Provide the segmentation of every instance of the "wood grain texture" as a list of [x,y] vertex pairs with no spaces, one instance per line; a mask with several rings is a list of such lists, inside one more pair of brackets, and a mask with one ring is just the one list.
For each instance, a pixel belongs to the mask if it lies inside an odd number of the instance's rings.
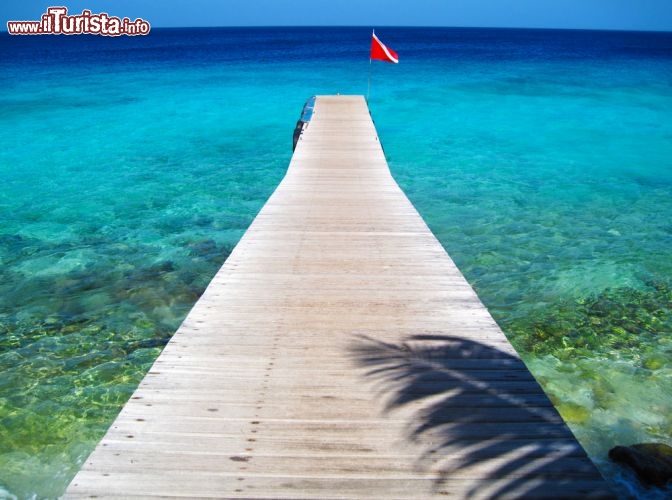
[[67,490],[66,497],[313,498],[328,499],[345,498],[610,498],[611,492],[481,302],[391,176],[366,104],[362,96],[319,96],[310,124],[299,142],[282,181]]

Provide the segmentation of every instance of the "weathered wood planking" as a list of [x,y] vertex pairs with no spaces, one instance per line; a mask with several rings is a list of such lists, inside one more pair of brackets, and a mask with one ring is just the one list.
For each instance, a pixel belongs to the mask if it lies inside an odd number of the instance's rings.
[[294,153],[287,174],[67,490],[67,497],[337,498],[609,498],[610,491],[485,308],[391,176],[364,98],[357,96],[321,96],[317,100],[314,116]]

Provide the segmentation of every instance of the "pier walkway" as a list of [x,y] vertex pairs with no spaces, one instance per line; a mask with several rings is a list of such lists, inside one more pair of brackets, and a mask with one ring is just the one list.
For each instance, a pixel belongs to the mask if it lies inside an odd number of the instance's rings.
[[66,497],[315,498],[427,499],[432,498],[609,498],[612,494],[481,302],[392,177],[363,96],[319,96],[312,119],[295,150],[287,174],[67,490]]

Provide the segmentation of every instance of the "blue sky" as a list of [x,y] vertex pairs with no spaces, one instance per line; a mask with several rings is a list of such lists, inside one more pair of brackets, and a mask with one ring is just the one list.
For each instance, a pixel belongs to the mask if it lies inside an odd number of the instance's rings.
[[88,9],[95,13],[105,12],[119,17],[142,18],[149,21],[152,27],[199,26],[351,25],[377,27],[382,26],[461,26],[652,30],[672,31],[672,0],[248,0],[35,0],[0,0],[0,20],[4,29],[8,20],[38,20],[50,5],[65,5],[73,14]]

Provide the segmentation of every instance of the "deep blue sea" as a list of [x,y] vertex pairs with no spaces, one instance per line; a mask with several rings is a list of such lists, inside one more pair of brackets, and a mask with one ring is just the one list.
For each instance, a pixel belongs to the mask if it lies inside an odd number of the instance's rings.
[[469,29],[381,28],[375,33],[400,55],[400,64],[369,63],[370,28],[249,28],[245,29],[155,29],[147,36],[107,38],[96,36],[0,36],[0,498],[54,498],[63,490],[285,173],[291,155],[292,131],[305,99],[314,94],[365,94],[371,69],[370,107],[393,174],[495,317],[602,472],[625,498],[661,498],[671,492],[647,491],[610,463],[605,454],[613,445],[652,441],[672,443],[672,33]]

